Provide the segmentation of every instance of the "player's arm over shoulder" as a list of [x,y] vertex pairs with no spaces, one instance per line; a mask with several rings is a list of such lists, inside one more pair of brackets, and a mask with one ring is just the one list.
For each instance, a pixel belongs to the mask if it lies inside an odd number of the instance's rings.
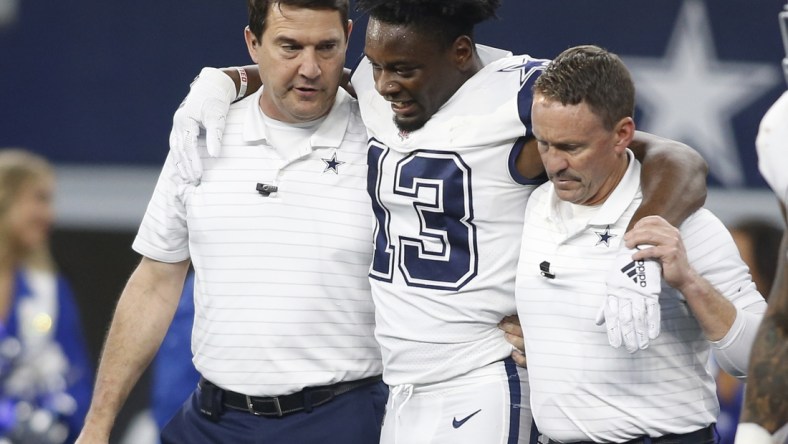
[[528,179],[535,179],[544,174],[545,169],[538,151],[537,142],[535,138],[531,137],[526,140],[521,151],[516,158],[515,163],[517,171],[524,177]]
[[675,226],[679,226],[687,217],[702,206],[706,197],[706,179],[708,168],[706,162],[695,150],[684,144],[637,130],[630,147],[642,165],[641,176],[641,186],[643,194],[643,201],[630,222],[629,229],[640,219],[649,215],[659,215]]

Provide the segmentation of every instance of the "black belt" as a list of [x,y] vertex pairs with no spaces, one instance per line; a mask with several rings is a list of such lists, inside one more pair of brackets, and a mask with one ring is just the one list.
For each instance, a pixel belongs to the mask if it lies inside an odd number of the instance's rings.
[[[671,434],[662,436],[657,438],[645,437],[640,437],[620,444],[693,444],[704,443],[714,439],[715,435],[715,425],[713,424],[701,429],[685,434]],[[591,441],[581,441],[579,442],[573,442],[570,444],[596,444]],[[560,444],[559,442],[549,439],[548,444]]]
[[287,395],[274,397],[262,397],[250,396],[220,388],[204,378],[200,379],[199,386],[202,391],[208,388],[219,391],[221,395],[221,401],[223,405],[233,409],[245,411],[257,416],[271,416],[280,417],[301,411],[310,412],[313,408],[327,403],[335,397],[354,389],[380,382],[383,378],[379,375],[353,381],[336,383],[331,385],[314,387],[307,387],[298,392]]

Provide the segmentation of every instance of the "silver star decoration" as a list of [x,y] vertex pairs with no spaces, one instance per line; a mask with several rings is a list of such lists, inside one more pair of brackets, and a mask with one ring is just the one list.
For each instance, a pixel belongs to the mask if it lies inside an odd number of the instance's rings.
[[520,72],[520,88],[535,74],[541,71],[545,68],[544,64],[535,65],[530,61],[531,67],[528,61],[524,60],[523,63],[513,65],[500,69],[499,72]]
[[701,0],[686,0],[683,4],[663,58],[623,57],[632,74],[636,85],[638,103],[643,111],[643,118],[639,126],[652,133],[684,142],[698,150],[708,163],[712,174],[724,185],[737,186],[744,184],[744,175],[741,168],[735,136],[731,123],[732,118],[781,81],[779,69],[766,63],[720,61],[717,57],[707,12]]

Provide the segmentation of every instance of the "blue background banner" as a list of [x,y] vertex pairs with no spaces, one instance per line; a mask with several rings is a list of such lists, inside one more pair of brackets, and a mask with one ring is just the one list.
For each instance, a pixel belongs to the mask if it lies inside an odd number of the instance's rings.
[[[0,0],[0,146],[23,146],[43,154],[58,163],[127,166],[159,166],[165,156],[172,113],[188,90],[188,85],[203,65],[224,66],[250,63],[242,37],[247,15],[245,2],[197,0],[188,2],[109,2],[94,0],[59,2]],[[556,0],[544,1],[504,0],[498,19],[479,25],[476,41],[550,59],[571,45],[594,43],[620,54],[633,72],[639,92],[637,119],[639,128],[689,143],[703,154],[711,166],[710,183],[715,186],[761,188],[765,185],[758,172],[753,143],[761,116],[786,87],[779,63],[784,56],[777,16],[785,1],[698,0],[645,2],[618,0]],[[357,23],[350,42],[349,65],[362,53],[365,18],[352,14]]]

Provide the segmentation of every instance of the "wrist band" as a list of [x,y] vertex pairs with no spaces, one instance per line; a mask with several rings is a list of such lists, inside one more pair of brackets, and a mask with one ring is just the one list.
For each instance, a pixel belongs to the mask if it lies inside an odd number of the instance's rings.
[[247,89],[248,83],[248,79],[247,74],[244,68],[240,67],[235,67],[238,72],[240,80],[240,87],[237,95],[235,101],[239,100],[245,97]]

